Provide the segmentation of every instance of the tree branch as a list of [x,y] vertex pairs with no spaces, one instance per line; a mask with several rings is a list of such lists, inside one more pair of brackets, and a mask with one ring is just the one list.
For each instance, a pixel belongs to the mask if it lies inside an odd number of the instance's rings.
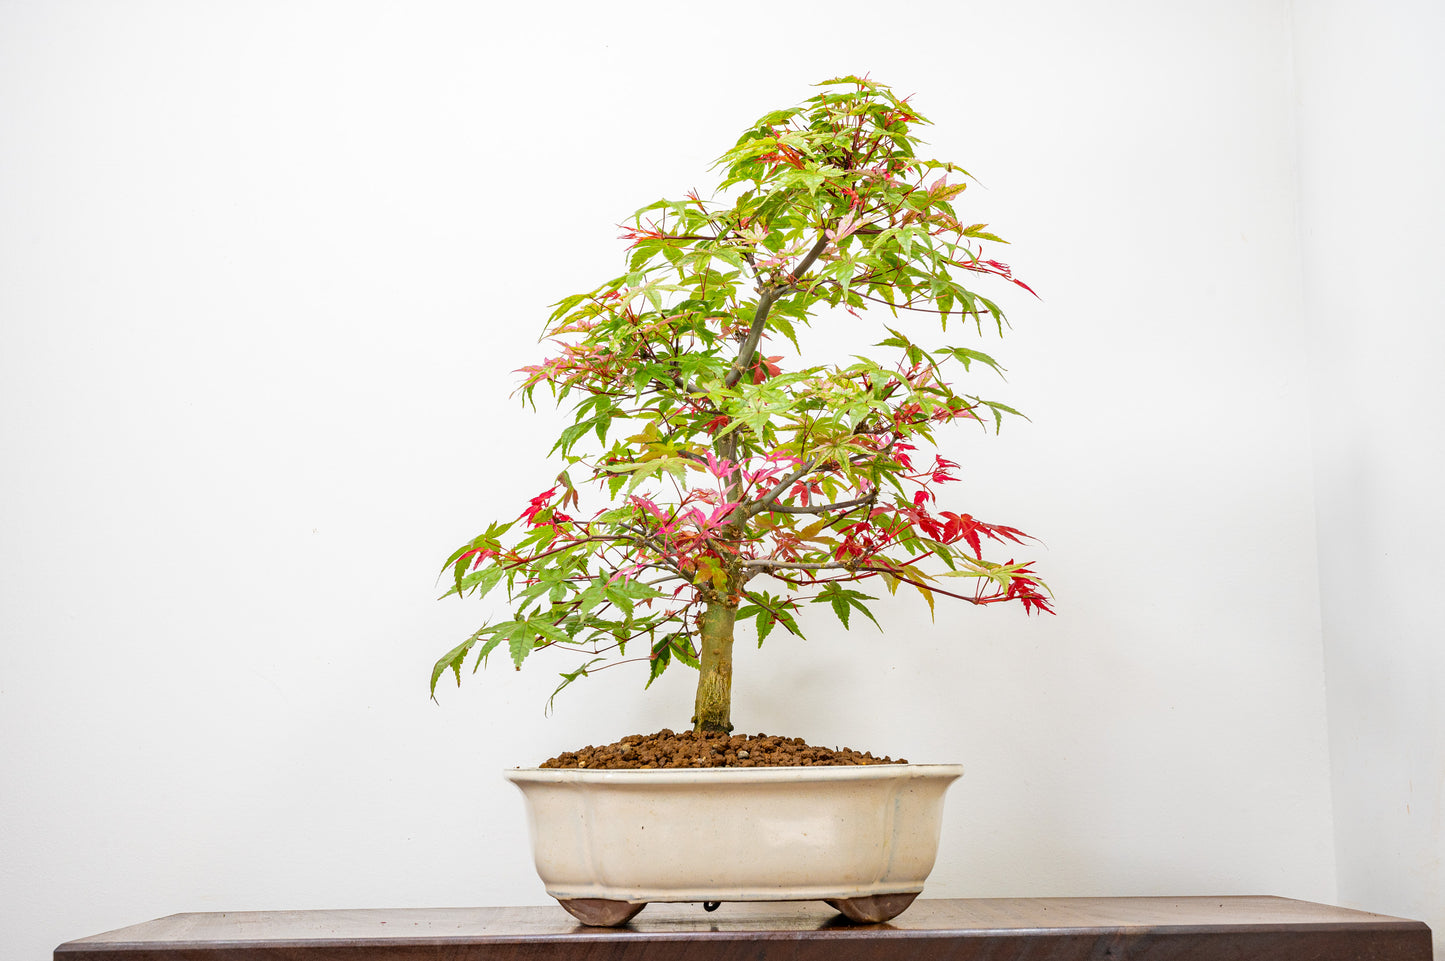
[[[944,315],[943,311],[937,309],[913,306],[909,303],[891,303],[884,299],[861,293],[854,288],[850,291],[863,299],[888,306],[892,308],[920,312]],[[957,314],[961,317],[981,317],[986,312],[976,309],[964,309],[960,307],[956,307],[947,312],[947,314]]]
[[841,562],[790,562],[771,560],[744,561],[743,567],[755,568],[764,573],[774,569],[799,570],[856,570],[860,569]]
[[756,502],[746,505],[740,513],[739,521],[744,521],[762,511],[772,509],[771,505],[781,494],[813,469],[814,465],[813,460],[809,459],[802,466],[779,482],[769,492]]
[[761,338],[767,316],[779,293],[770,287],[760,293],[757,309],[747,334],[732,367],[724,378],[724,387],[729,388],[734,387],[750,364]]
[[806,273],[828,245],[826,229],[820,235],[814,245],[790,273],[788,281],[780,286],[764,288],[760,293],[757,310],[732,368],[724,379],[724,387],[733,388],[751,364],[761,338],[767,316],[773,304],[786,293],[795,289],[799,278]]
[[850,510],[876,501],[877,488],[867,495],[847,501],[815,506],[785,506],[775,505],[758,509],[758,513],[765,511],[777,513],[796,514],[820,514],[835,510]]
[[826,248],[829,242],[826,227],[814,245],[790,274],[790,279],[783,289],[796,289],[797,282],[809,269]]
[[[767,574],[775,570],[797,570],[806,571],[845,570],[852,574],[859,575],[855,579],[860,580],[865,578],[884,574],[928,591],[981,606],[986,602],[977,597],[971,597],[923,583],[903,575],[891,568],[878,568],[862,566],[853,566],[840,562],[789,562],[766,560],[744,562],[744,567],[753,569],[755,574],[760,573]],[[833,578],[832,580],[850,580],[847,578]]]

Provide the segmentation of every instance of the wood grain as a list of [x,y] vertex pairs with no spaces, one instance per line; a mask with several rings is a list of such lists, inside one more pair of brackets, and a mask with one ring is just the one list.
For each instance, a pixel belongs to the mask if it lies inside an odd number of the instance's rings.
[[729,903],[709,914],[698,905],[653,904],[622,929],[583,928],[557,906],[205,913],[179,914],[59,945],[54,961],[502,961],[881,961],[887,959],[958,961],[1199,961],[1214,959],[1265,961],[1431,961],[1430,929],[1420,922],[1277,897],[924,899],[886,925],[854,925],[819,903]]

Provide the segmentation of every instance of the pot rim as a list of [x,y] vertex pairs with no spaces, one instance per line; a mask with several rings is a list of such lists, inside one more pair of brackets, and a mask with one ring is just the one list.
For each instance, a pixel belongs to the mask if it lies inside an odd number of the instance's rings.
[[725,779],[736,782],[881,780],[909,778],[944,778],[952,780],[964,775],[963,765],[955,763],[888,763],[867,765],[841,765],[608,769],[519,767],[504,769],[503,776],[512,782],[603,782],[615,780],[637,783],[677,783],[691,780],[701,782]]

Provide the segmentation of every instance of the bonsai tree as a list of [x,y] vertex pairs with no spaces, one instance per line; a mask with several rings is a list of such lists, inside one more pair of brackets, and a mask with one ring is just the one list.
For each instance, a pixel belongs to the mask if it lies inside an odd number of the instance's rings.
[[[916,592],[931,610],[939,597],[979,605],[1016,602],[1026,611],[1050,612],[1046,588],[1026,563],[986,559],[985,547],[1023,544],[1022,531],[938,506],[938,489],[956,480],[957,464],[933,450],[937,430],[961,420],[998,429],[1011,407],[956,390],[952,379],[978,366],[1001,370],[995,359],[971,347],[925,344],[932,330],[1005,328],[1004,314],[993,301],[959,282],[963,275],[992,275],[1029,290],[1002,262],[984,257],[982,243],[1003,241],[954,212],[969,174],[952,163],[917,157],[914,130],[928,122],[882,83],[852,75],[820,84],[824,91],[796,107],[765,114],[714,165],[723,175],[712,199],[660,200],[639,210],[624,229],[630,252],[625,274],[556,303],[546,331],[556,353],[524,371],[523,402],[545,386],[558,403],[571,399],[573,418],[552,449],[566,468],[513,521],[494,523],[448,558],[452,594],[483,597],[505,583],[512,614],[483,626],[436,663],[430,684],[474,658],[474,670],[502,644],[516,668],[544,647],[584,653],[585,659],[558,686],[629,660],[647,663],[647,686],[676,660],[698,671],[694,730],[729,732],[733,653],[739,623],[752,622],[759,646],[777,626],[799,636],[801,604],[826,604],[846,629],[855,612],[873,620],[865,581]],[[811,363],[803,334],[865,309],[886,315],[875,354],[845,363]],[[584,507],[584,489],[600,504]]]

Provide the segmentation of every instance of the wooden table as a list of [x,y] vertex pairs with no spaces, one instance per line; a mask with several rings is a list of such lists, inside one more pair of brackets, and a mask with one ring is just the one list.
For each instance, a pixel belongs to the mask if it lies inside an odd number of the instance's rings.
[[820,903],[728,903],[712,914],[693,904],[653,904],[623,929],[580,927],[557,906],[206,913],[179,914],[59,945],[54,961],[462,961],[769,961],[875,961],[903,959],[962,961],[1194,961],[1199,958],[1238,961],[1431,961],[1431,935],[1424,923],[1272,896],[921,900],[888,924],[854,926]]

